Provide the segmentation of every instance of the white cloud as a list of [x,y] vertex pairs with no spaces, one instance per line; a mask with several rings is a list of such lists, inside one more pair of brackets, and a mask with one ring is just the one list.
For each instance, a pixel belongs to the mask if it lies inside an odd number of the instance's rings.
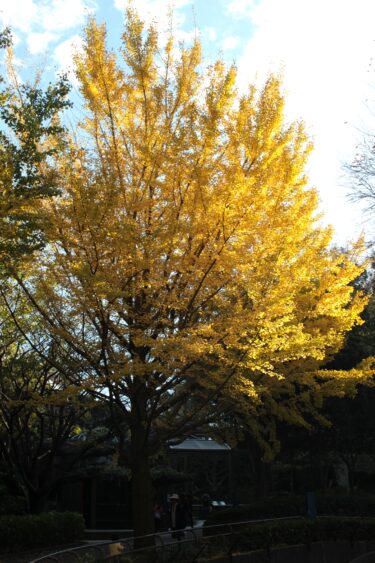
[[226,37],[225,37],[222,43],[222,47],[224,51],[228,50],[232,50],[236,48],[239,44],[241,39],[237,36],[228,36]]
[[[375,14],[375,3],[371,0],[305,0],[261,0],[257,2],[234,0],[227,7],[232,13],[246,15],[255,29],[238,62],[240,86],[242,88],[257,75],[263,81],[268,72],[283,69],[285,86],[287,93],[287,115],[293,118],[302,117],[313,135],[316,149],[311,161],[310,172],[311,180],[319,189],[328,220],[337,223],[336,218],[339,213],[345,216],[346,224],[338,225],[342,235],[348,231],[348,213],[355,211],[345,200],[344,190],[341,186],[341,162],[351,160],[354,148],[354,128],[363,117],[363,101],[367,96],[368,83],[367,65],[374,49],[373,23]],[[360,221],[353,214],[352,222]]]
[[38,54],[46,51],[51,41],[55,40],[58,36],[55,34],[47,31],[45,32],[39,32],[34,33],[32,32],[27,36],[27,40],[28,48],[31,54]]
[[2,3],[0,11],[0,18],[2,26],[10,26],[24,32],[29,32],[33,24],[37,20],[38,14],[38,8],[34,0],[13,0]]
[[51,40],[65,31],[81,26],[84,21],[87,14],[93,11],[95,4],[95,0],[6,0],[2,2],[0,13],[0,21],[2,26],[10,25],[12,29],[26,34],[26,39],[32,53],[38,53],[42,49],[46,47]]
[[76,81],[73,70],[73,56],[75,52],[79,52],[82,47],[83,40],[80,36],[74,35],[59,44],[56,48],[54,52],[54,57],[58,64],[58,71],[61,71],[67,73],[71,81],[76,85]]
[[202,31],[202,35],[206,37],[211,41],[215,41],[217,38],[217,34],[216,29],[210,26],[206,26]]
[[249,15],[256,5],[256,0],[232,0],[227,7],[227,11],[232,15],[239,18]]
[[[185,23],[186,19],[185,14],[180,11],[190,5],[193,9],[193,0],[174,0],[173,4],[166,0],[138,0],[134,5],[141,19],[142,19],[148,27],[152,22],[156,22],[161,42],[162,45],[165,42],[167,34],[170,28],[170,16],[172,8],[172,23],[174,36],[177,41],[190,41],[195,34],[195,30],[190,31],[182,30],[182,27]],[[114,0],[114,7],[124,13],[126,8],[133,3],[128,0]]]
[[38,3],[39,13],[38,13],[40,24],[45,30],[65,30],[77,27],[83,24],[88,13],[92,12],[95,5],[92,0],[50,0],[44,3],[42,2]]
[[12,42],[14,47],[16,47],[21,42],[21,38],[19,34],[15,33],[12,29]]
[[[135,5],[137,11],[142,20],[148,25],[153,21],[157,21],[159,25],[168,24],[169,20],[169,13],[173,7],[173,16],[174,24],[181,25],[185,19],[183,14],[181,14],[180,10],[189,4],[192,5],[192,0],[175,0],[172,4],[165,0],[138,0]],[[114,6],[121,11],[124,12],[127,7],[133,3],[128,0],[114,0]]]
[[[72,58],[72,51],[81,44],[81,39],[74,33],[80,29],[88,14],[94,11],[97,0],[0,0],[0,26],[11,25],[13,36],[17,39],[18,47],[22,47],[22,42],[26,43],[30,55],[40,55],[52,50],[52,44],[54,43],[53,57],[56,63],[59,71],[67,72],[72,81],[76,82],[72,69],[73,65]],[[61,42],[55,47],[59,41]]]

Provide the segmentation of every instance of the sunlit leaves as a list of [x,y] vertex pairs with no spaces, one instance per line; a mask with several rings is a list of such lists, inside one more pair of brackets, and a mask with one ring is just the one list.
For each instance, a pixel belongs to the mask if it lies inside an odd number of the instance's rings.
[[[301,122],[287,123],[284,114],[284,98],[280,78],[272,75],[258,92],[253,86],[240,99],[236,91],[236,69],[219,61],[203,71],[199,41],[176,49],[172,38],[161,48],[155,27],[147,31],[135,12],[129,10],[120,51],[117,55],[106,46],[106,28],[90,19],[86,27],[82,53],[76,54],[76,72],[85,109],[83,121],[60,152],[52,155],[61,193],[43,205],[45,234],[51,244],[38,255],[39,265],[21,285],[35,302],[43,323],[69,348],[92,385],[92,392],[117,404],[129,426],[141,425],[158,445],[173,433],[181,436],[214,419],[220,409],[235,404],[250,412],[257,405],[275,409],[284,382],[292,389],[297,379],[313,373],[342,345],[345,333],[357,322],[365,299],[355,294],[351,282],[360,272],[357,248],[343,253],[329,249],[331,232],[319,224],[316,189],[309,187],[304,167],[312,147]],[[299,410],[297,400],[279,408],[296,420],[301,418],[309,399],[313,411],[318,409],[310,393]],[[317,379],[309,378],[312,387],[318,388]]]

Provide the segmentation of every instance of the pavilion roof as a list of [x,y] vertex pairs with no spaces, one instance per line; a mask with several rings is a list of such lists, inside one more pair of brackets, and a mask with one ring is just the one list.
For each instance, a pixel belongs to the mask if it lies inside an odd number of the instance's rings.
[[169,446],[170,450],[187,451],[230,451],[231,448],[226,444],[221,444],[210,438],[189,438],[178,444]]

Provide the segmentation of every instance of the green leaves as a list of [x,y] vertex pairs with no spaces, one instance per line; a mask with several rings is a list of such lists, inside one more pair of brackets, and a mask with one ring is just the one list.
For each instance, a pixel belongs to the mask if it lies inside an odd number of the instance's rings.
[[[1,79],[0,102],[0,257],[4,259],[22,255],[42,246],[45,241],[37,214],[37,200],[58,194],[57,177],[51,165],[51,159],[64,145],[65,130],[59,119],[61,112],[71,105],[68,96],[70,87],[66,76],[62,76],[53,84],[49,84],[45,90],[34,84],[19,84],[13,71],[13,78],[8,80]],[[0,33],[0,48],[11,48],[11,31],[7,29]]]
[[2,31],[0,33],[0,47],[1,49],[8,48],[12,46],[12,39],[11,30],[8,26]]
[[17,195],[25,195],[31,192],[40,195],[45,195],[45,188],[42,175],[37,167],[48,157],[55,153],[58,147],[52,144],[45,144],[49,139],[54,138],[56,142],[64,132],[64,128],[58,123],[57,118],[59,112],[70,105],[67,96],[69,92],[69,87],[66,77],[62,76],[56,84],[50,84],[45,92],[40,88],[26,84],[19,86],[19,97],[15,98],[14,94],[0,109],[0,117],[3,123],[7,128],[7,133],[1,132],[1,143],[11,161],[14,177],[14,187]]

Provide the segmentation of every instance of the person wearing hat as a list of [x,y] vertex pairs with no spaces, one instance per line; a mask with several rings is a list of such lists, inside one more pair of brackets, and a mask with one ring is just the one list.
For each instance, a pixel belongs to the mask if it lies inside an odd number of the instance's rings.
[[172,538],[180,540],[184,537],[184,533],[183,529],[185,528],[186,524],[185,512],[179,501],[179,496],[175,493],[169,497],[170,503],[170,508],[169,512],[170,520],[170,525],[172,532]]

